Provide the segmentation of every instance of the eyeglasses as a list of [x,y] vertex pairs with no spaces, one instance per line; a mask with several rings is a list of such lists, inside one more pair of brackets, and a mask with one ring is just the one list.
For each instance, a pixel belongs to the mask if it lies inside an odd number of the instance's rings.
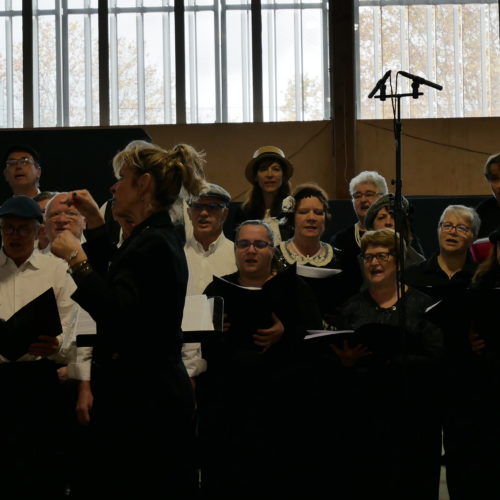
[[236,248],[241,249],[246,249],[252,246],[256,249],[263,249],[273,245],[269,242],[261,240],[259,240],[249,241],[251,240],[241,239],[243,240],[237,240],[235,243]]
[[381,253],[367,254],[363,254],[362,257],[365,263],[370,263],[375,259],[379,262],[387,262],[392,254],[391,252],[379,252]]
[[51,212],[47,215],[47,219],[52,219],[63,215],[67,217],[72,219],[76,219],[83,216],[75,211],[68,210],[66,211],[59,211]]
[[22,226],[16,227],[9,225],[2,225],[0,228],[5,235],[10,236],[16,233],[21,237],[25,237],[31,234],[33,230],[33,228],[29,226]]
[[202,203],[194,202],[190,204],[191,209],[199,212],[204,211],[211,213],[215,212],[224,208],[226,208],[226,205],[222,203]]
[[28,157],[21,157],[23,158],[14,159],[10,159],[6,160],[5,164],[6,168],[14,167],[18,165],[24,166],[29,165],[33,165],[34,163],[33,159],[32,159]]
[[440,225],[441,230],[445,232],[450,232],[454,229],[458,232],[463,234],[467,234],[470,230],[471,229],[467,226],[463,224],[459,224],[455,225],[447,222],[441,222]]
[[360,192],[355,192],[352,196],[352,197],[354,200],[358,200],[364,197],[368,199],[373,199],[376,197],[381,195],[381,193],[373,192],[374,191],[369,191],[364,193]]

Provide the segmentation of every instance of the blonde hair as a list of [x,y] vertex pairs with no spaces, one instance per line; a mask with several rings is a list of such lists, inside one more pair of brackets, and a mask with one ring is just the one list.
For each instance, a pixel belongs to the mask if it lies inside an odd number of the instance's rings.
[[155,144],[140,140],[131,142],[113,158],[113,170],[118,179],[122,168],[127,168],[133,170],[135,179],[148,172],[154,181],[153,205],[158,209],[168,209],[177,199],[183,186],[189,196],[197,196],[205,185],[203,168],[205,163],[205,153],[196,151],[192,146],[185,144],[178,144],[170,150],[166,150]]

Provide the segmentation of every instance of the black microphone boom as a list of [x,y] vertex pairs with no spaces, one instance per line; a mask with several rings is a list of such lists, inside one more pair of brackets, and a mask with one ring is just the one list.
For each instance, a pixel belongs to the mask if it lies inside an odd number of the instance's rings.
[[398,73],[405,77],[414,81],[414,82],[434,88],[438,90],[442,90],[443,88],[441,85],[434,83],[423,78],[419,76],[413,75],[404,71],[399,71]]
[[368,98],[372,98],[379,89],[384,85],[386,81],[389,77],[391,73],[391,70],[388,70],[384,75],[377,83],[373,90],[369,93]]

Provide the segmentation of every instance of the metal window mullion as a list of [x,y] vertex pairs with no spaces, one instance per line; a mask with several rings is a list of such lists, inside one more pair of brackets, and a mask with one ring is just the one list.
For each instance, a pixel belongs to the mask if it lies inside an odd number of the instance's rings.
[[252,22],[251,27],[252,37],[252,60],[253,104],[253,122],[263,122],[263,77],[262,72],[263,68],[262,63],[262,33],[261,0],[251,0],[251,12]]
[[249,32],[251,31],[251,27],[249,18],[243,10],[240,17],[241,33],[241,52],[242,90],[242,92],[243,122],[250,121],[251,113],[251,107],[250,103],[251,95],[251,87],[250,83],[251,73],[251,58],[248,57],[250,43],[249,38]]
[[[323,72],[323,94],[324,98],[323,103],[323,117],[327,119],[331,119],[330,112],[330,104],[331,99],[329,77],[330,73],[328,51],[329,44],[328,29],[328,5],[327,0],[323,0],[321,11],[321,19],[322,37],[323,45],[322,50]],[[355,13],[357,18],[357,8]],[[358,48],[359,46],[359,37],[358,39]],[[360,81],[358,77],[356,81]],[[358,93],[358,100],[359,98],[359,91]],[[359,29],[357,33],[359,35]],[[356,65],[357,68],[360,65]]]
[[56,79],[55,85],[56,91],[56,126],[63,126],[63,95],[62,74],[63,70],[62,63],[61,30],[61,21],[60,12],[61,0],[55,0],[56,11],[55,18],[55,57]]
[[176,86],[176,124],[182,124],[186,123],[186,78],[185,55],[185,47],[184,0],[174,0],[175,26],[175,44]]
[[[5,27],[6,63],[6,90],[5,94],[6,102],[6,126],[10,128],[14,126],[14,88],[13,55],[13,32],[12,28],[13,20],[11,16],[7,16],[4,21]],[[11,1],[9,0],[5,4],[8,10],[12,9]]]
[[[401,67],[410,69],[409,52],[409,42],[408,44],[409,34],[408,32],[410,24],[408,19],[409,13],[408,7],[400,5],[399,8],[400,32],[399,41],[400,57]],[[401,107],[401,117],[406,118],[411,115],[411,106],[408,100],[402,100]]]
[[269,106],[268,104],[269,121],[277,121],[277,105],[276,82],[276,69],[274,53],[276,53],[275,24],[275,10],[268,10],[267,15],[268,20],[267,25],[267,35],[268,45],[267,49],[268,55],[267,59],[268,89],[268,98]]
[[453,8],[453,26],[454,48],[454,66],[455,70],[454,73],[455,105],[455,117],[461,117],[464,115],[463,102],[463,89],[461,93],[460,65],[461,57],[461,40],[458,8],[459,10],[461,8],[456,4]]
[[68,38],[69,34],[68,25],[67,0],[62,0],[61,11],[61,36],[60,40],[61,46],[62,68],[61,80],[62,88],[62,122],[63,126],[69,126],[70,122],[69,103],[69,65],[68,42]]
[[295,8],[293,12],[294,24],[294,30],[293,34],[294,40],[294,67],[295,99],[294,97],[295,105],[295,119],[299,121],[303,121],[303,106],[302,73],[301,43],[301,38],[300,34],[301,30],[301,11]]
[[225,0],[221,0],[220,13],[220,30],[221,34],[220,41],[220,54],[221,68],[220,85],[221,107],[221,120],[224,124],[229,121],[228,99],[228,84],[227,67],[228,63],[227,58],[227,15],[226,2]]
[[[171,77],[172,73],[170,53],[170,13],[168,12],[162,14],[162,35],[163,57],[163,78],[164,110],[164,122],[168,124],[173,123],[171,110],[172,108],[172,92]],[[163,6],[168,6],[168,0],[163,0]]]
[[[435,11],[433,6],[429,5],[426,9],[427,44],[426,45],[427,49],[426,56],[426,77],[432,81],[435,81],[435,77],[436,73],[434,64],[435,42],[434,38],[435,32],[434,13]],[[431,88],[427,88],[427,112],[430,119],[434,114],[435,102],[436,94],[435,90]]]
[[88,12],[83,16],[84,26],[84,65],[85,93],[84,97],[85,115],[85,125],[93,125],[93,106],[92,83],[92,22],[90,10],[90,0],[85,0],[84,6]]
[[[98,0],[98,67],[99,89],[99,126],[110,126],[110,96],[112,89],[110,82],[110,63],[111,57],[109,44],[110,22],[108,11],[108,0]],[[114,0],[111,0],[112,5]]]
[[32,59],[33,75],[33,89],[32,93],[33,97],[33,127],[40,127],[40,104],[39,69],[39,35],[38,16],[33,16],[32,22],[33,44],[33,55]]
[[215,123],[221,123],[222,115],[221,105],[222,101],[221,96],[221,69],[220,38],[219,4],[219,0],[214,0],[214,7],[213,11],[214,21],[214,52],[215,76],[214,74],[215,82]]
[[[383,65],[381,45],[382,47],[382,22],[381,9],[375,8],[373,12],[374,54],[373,53],[374,61],[374,74],[378,79],[381,74]],[[375,118],[379,119],[383,117],[383,105],[380,101],[380,99],[374,99],[375,103]]]
[[489,88],[488,81],[488,77],[486,68],[487,64],[486,57],[486,49],[488,45],[486,38],[487,34],[485,16],[485,10],[486,6],[484,4],[479,6],[480,10],[480,59],[481,65],[480,69],[481,79],[481,104],[482,116],[489,116],[488,103],[488,92]]
[[188,53],[189,67],[189,84],[190,106],[190,122],[194,123],[198,122],[197,86],[197,72],[198,74],[196,51],[197,53],[196,40],[196,12],[188,12],[188,27],[189,49]]
[[[118,52],[117,29],[117,23],[116,14],[114,13],[109,15],[109,45],[110,77],[110,106],[111,124],[115,125],[119,125],[119,93],[118,70]],[[116,0],[114,0],[110,3],[116,5]]]
[[146,124],[145,109],[145,65],[144,42],[144,18],[142,13],[136,13],[136,36],[137,58],[137,92],[138,98],[137,102],[138,110],[138,118],[139,124]]
[[33,55],[34,51],[33,42],[33,2],[30,0],[24,0],[22,13],[23,35],[22,41],[23,51],[23,127],[28,128],[32,128],[34,123],[34,109],[33,86],[34,82],[33,73]]

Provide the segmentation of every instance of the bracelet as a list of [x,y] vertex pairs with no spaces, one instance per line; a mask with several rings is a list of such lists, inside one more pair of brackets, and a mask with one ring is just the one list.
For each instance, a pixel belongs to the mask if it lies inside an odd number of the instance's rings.
[[88,260],[85,260],[81,262],[72,267],[69,267],[68,272],[74,277],[80,279],[86,276],[92,272],[92,268]]
[[72,251],[68,259],[66,259],[67,263],[70,264],[73,259],[76,258],[79,252],[78,249],[76,249]]

